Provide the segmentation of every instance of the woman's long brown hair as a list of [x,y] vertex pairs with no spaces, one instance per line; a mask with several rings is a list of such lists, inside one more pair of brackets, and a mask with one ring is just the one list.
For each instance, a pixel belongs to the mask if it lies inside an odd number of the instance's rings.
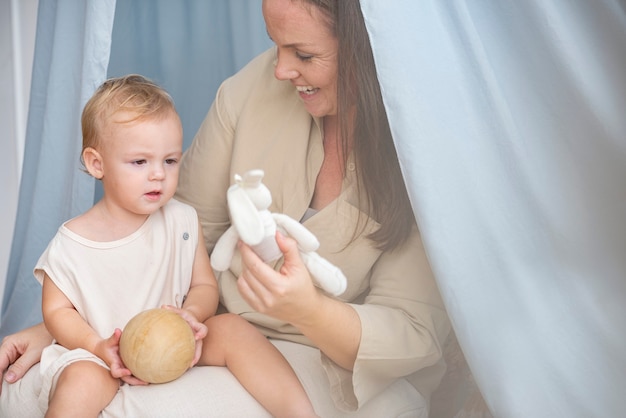
[[383,101],[373,55],[359,0],[304,0],[320,9],[329,19],[329,26],[338,39],[338,110],[340,133],[344,149],[344,159],[348,159],[349,151],[347,138],[352,135],[352,149],[354,154],[359,193],[366,195],[367,211],[370,216],[380,224],[379,228],[368,236],[380,250],[392,250],[405,242],[415,221],[397,155]]

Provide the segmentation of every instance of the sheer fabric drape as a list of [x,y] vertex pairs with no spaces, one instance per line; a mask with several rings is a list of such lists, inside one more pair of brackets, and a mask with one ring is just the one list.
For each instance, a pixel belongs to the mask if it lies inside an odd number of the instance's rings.
[[0,133],[2,139],[0,143],[0,154],[6,157],[4,163],[0,165],[0,177],[2,181],[3,200],[0,204],[0,272],[0,299],[2,298],[8,266],[16,214],[20,176],[22,167],[29,94],[38,0],[2,0],[0,4],[0,54],[3,58],[0,65]]
[[126,1],[117,3],[112,37],[111,56],[108,72],[108,76],[118,76],[129,73],[140,73],[151,78],[165,87],[174,99],[184,127],[184,138],[185,148],[189,145],[213,101],[217,89],[223,80],[245,65],[252,57],[268,48],[272,44],[266,32],[261,10],[261,1],[255,0],[184,1],[157,0],[153,1]]
[[80,115],[84,104],[99,84],[108,77],[131,73],[142,73],[163,85],[173,96],[183,122],[186,147],[189,143],[209,107],[221,82],[271,44],[265,31],[260,2],[246,0],[194,1],[176,2],[162,0],[147,2],[136,1],[92,0],[81,2],[62,0],[41,0],[39,10],[25,155],[17,218],[2,309],[0,337],[40,321],[40,286],[31,274],[35,263],[62,222],[86,210],[101,195],[100,185],[82,171],[79,160],[81,148]]
[[384,97],[406,181],[423,238],[458,339],[487,403],[495,417],[617,417],[625,411],[626,348],[626,232],[626,26],[625,3],[619,0],[585,1],[554,0],[508,1],[393,1],[361,0],[371,38]]
[[[626,79],[626,19],[623,0],[543,0],[515,1],[362,0],[388,113],[415,213],[458,339],[484,398],[495,417],[616,417],[626,408],[623,385],[626,380],[626,335],[623,331],[626,320],[626,223],[621,220],[626,212]],[[87,209],[94,202],[94,181],[80,171],[80,108],[105,76],[139,71],[163,84],[173,95],[183,116],[187,144],[210,103],[219,82],[268,45],[260,18],[260,1],[199,2],[196,14],[179,8],[191,2],[150,2],[118,2],[107,0],[76,2],[46,0],[41,2],[19,208],[2,311],[1,336],[40,321],[40,288],[32,276],[32,267],[61,222]],[[116,39],[114,19],[126,31]]]
[[0,335],[5,335],[40,321],[40,285],[34,280],[32,271],[35,263],[61,222],[87,209],[93,203],[94,181],[80,171],[79,157],[81,148],[80,115],[82,107],[98,85],[105,79],[110,49],[110,40],[115,0],[88,0],[81,2],[47,0],[39,2],[36,40],[23,166],[14,234],[2,308]]

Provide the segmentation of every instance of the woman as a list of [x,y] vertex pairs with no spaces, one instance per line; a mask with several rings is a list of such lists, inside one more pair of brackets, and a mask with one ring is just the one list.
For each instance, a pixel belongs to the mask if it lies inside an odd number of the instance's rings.
[[[263,12],[268,32],[276,47],[260,55],[221,86],[213,106],[182,161],[177,198],[194,206],[200,217],[209,251],[229,225],[226,192],[235,174],[259,167],[265,171],[264,181],[273,194],[272,212],[281,212],[301,221],[320,239],[319,254],[341,268],[348,279],[347,291],[336,299],[315,288],[292,239],[276,236],[285,258],[275,266],[264,265],[248,247],[242,244],[229,270],[219,276],[221,302],[228,311],[242,315],[275,341],[297,372],[320,416],[339,416],[357,409],[362,416],[427,416],[427,400],[444,372],[440,345],[449,332],[449,324],[420,240],[400,171],[379,88],[368,38],[358,0],[263,0]],[[165,398],[187,406],[186,416],[205,413],[224,401],[222,414],[233,415],[233,399],[245,399],[244,391],[227,385],[214,369],[196,371],[165,387],[124,387],[109,408],[122,408],[126,415],[141,412],[154,416],[168,406],[157,406]],[[27,368],[39,358],[39,341],[50,342],[44,330],[39,326],[9,337],[0,350],[0,370],[24,353],[18,367]],[[261,411],[252,406],[242,414],[256,417]],[[201,388],[197,400],[190,390],[191,386]],[[209,385],[219,388],[221,396],[214,396]]]

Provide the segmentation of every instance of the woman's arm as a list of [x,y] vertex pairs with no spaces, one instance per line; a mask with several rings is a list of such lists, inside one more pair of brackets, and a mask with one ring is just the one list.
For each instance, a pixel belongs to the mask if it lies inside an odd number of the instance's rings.
[[229,126],[228,118],[222,115],[223,98],[224,82],[218,91],[216,98],[190,146],[184,153],[181,161],[178,184],[175,198],[194,207],[198,214],[202,227],[205,244],[209,254],[221,235],[229,226],[230,222],[226,198],[226,192],[231,183],[230,172],[228,168],[231,159],[233,134],[232,127]]
[[345,369],[352,370],[357,356],[361,335],[361,326],[359,317],[351,305],[331,298],[316,289],[309,274],[300,257],[297,246],[294,240],[277,233],[276,240],[284,256],[284,264],[278,272],[260,260],[250,247],[240,243],[241,256],[245,267],[238,281],[238,287],[243,298],[257,311],[290,323],[295,326],[323,352],[336,363]]
[[40,360],[43,349],[52,343],[52,337],[47,330],[43,322],[18,332],[5,337],[0,346],[0,378],[4,375],[4,379],[9,383],[13,383],[21,379],[28,370]]
[[[441,345],[450,330],[450,325],[418,232],[414,225],[415,230],[406,244],[391,252],[382,253],[370,267],[368,294],[361,303],[347,303],[332,299],[315,290],[298,259],[295,244],[281,244],[285,259],[282,269],[277,272],[262,263],[249,247],[239,244],[244,267],[237,283],[239,291],[248,304],[263,313],[291,323],[300,329],[328,358],[325,364],[331,384],[342,388],[340,397],[356,398],[357,404],[348,403],[350,408],[362,405],[397,379],[411,375],[411,382],[427,397],[439,381],[443,370]],[[277,236],[277,241],[286,241]]]

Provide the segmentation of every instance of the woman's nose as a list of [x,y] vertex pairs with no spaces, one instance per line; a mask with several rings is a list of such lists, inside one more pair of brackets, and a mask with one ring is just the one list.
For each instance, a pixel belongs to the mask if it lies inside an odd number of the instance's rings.
[[275,60],[275,68],[274,73],[275,77],[279,80],[291,80],[296,78],[299,76],[299,72],[295,68],[294,66],[289,63],[286,59],[281,59],[280,57]]

